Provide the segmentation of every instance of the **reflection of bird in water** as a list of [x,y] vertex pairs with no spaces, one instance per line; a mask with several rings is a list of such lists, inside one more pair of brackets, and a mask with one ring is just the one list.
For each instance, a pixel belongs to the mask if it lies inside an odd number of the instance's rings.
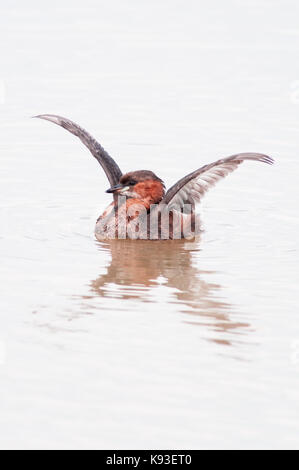
[[181,312],[185,314],[184,321],[191,324],[202,325],[220,334],[221,338],[209,338],[213,341],[231,345],[232,338],[224,339],[223,334],[235,333],[239,334],[248,332],[249,323],[235,322],[232,319],[231,305],[220,300],[220,285],[204,280],[213,272],[201,271],[197,268],[193,258],[199,250],[198,243],[187,242],[183,240],[163,241],[150,242],[142,239],[137,243],[131,240],[113,240],[99,243],[100,249],[110,253],[111,259],[107,272],[91,283],[91,288],[93,293],[102,297],[121,299],[138,299],[141,303],[150,301],[148,294],[156,286],[160,284],[171,289],[172,298],[167,305],[176,304]]
[[103,168],[111,186],[106,192],[112,193],[114,200],[97,221],[95,234],[98,240],[121,238],[142,239],[173,239],[184,238],[189,239],[200,234],[200,227],[199,218],[195,211],[195,204],[199,202],[208,189],[239,166],[244,160],[253,160],[271,164],[274,160],[266,155],[255,153],[242,153],[225,158],[204,166],[183,177],[165,193],[164,182],[151,171],[145,170],[134,171],[123,174],[117,164],[96,140],[92,137],[82,128],[70,120],[56,115],[40,115],[39,118],[47,120],[59,125],[78,137],[88,148]]

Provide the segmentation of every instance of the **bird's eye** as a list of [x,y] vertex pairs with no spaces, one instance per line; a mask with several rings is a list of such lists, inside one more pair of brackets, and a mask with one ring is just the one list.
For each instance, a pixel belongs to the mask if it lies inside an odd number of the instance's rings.
[[128,185],[133,186],[138,183],[134,180],[130,180],[128,184]]

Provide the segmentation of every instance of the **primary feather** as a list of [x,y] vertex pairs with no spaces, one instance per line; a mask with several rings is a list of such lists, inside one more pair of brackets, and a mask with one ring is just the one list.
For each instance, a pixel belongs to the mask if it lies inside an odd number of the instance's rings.
[[185,204],[190,204],[194,205],[199,202],[206,192],[220,180],[236,169],[244,160],[253,160],[262,162],[273,165],[274,161],[271,157],[262,154],[254,153],[241,153],[225,158],[204,166],[182,178],[169,189],[162,200],[160,204],[167,204],[170,206],[176,206],[181,207]]
[[121,170],[113,159],[103,147],[84,129],[69,119],[57,115],[47,114],[35,116],[37,118],[47,120],[56,124],[64,128],[74,135],[77,136],[90,151],[92,154],[98,161],[103,168],[109,181],[111,186],[117,184],[122,174]]

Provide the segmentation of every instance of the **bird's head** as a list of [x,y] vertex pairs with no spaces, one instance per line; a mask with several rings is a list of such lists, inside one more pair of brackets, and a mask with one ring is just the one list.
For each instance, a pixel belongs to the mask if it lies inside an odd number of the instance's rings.
[[128,198],[132,198],[141,199],[145,201],[150,201],[150,203],[157,203],[161,201],[165,193],[165,187],[163,181],[159,178],[151,171],[143,170],[126,173],[120,177],[119,183],[114,186],[110,188],[105,192],[110,193],[116,193],[120,195],[124,196]]

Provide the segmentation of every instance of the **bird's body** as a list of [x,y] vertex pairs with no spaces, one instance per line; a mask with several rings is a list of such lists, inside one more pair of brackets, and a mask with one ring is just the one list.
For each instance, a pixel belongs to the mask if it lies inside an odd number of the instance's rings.
[[266,155],[255,153],[241,153],[204,166],[182,178],[166,192],[164,182],[151,171],[145,170],[134,171],[123,174],[116,163],[95,139],[79,126],[70,120],[54,115],[41,115],[37,117],[56,123],[75,135],[85,144],[104,169],[111,186],[106,192],[113,194],[113,201],[98,219],[96,224],[95,235],[98,240],[121,238],[142,239],[161,239],[194,238],[200,234],[200,224],[199,217],[195,211],[195,206],[210,187],[235,169],[245,160],[254,160],[272,164],[273,160]]
[[180,211],[167,211],[167,205],[164,207],[162,203],[165,193],[165,187],[163,181],[152,172],[147,170],[141,170],[128,173],[122,176],[118,184],[106,191],[114,194],[114,200],[107,208],[97,221],[95,233],[98,240],[117,238],[146,239],[160,239],[189,238],[195,235],[195,213],[184,214]]

